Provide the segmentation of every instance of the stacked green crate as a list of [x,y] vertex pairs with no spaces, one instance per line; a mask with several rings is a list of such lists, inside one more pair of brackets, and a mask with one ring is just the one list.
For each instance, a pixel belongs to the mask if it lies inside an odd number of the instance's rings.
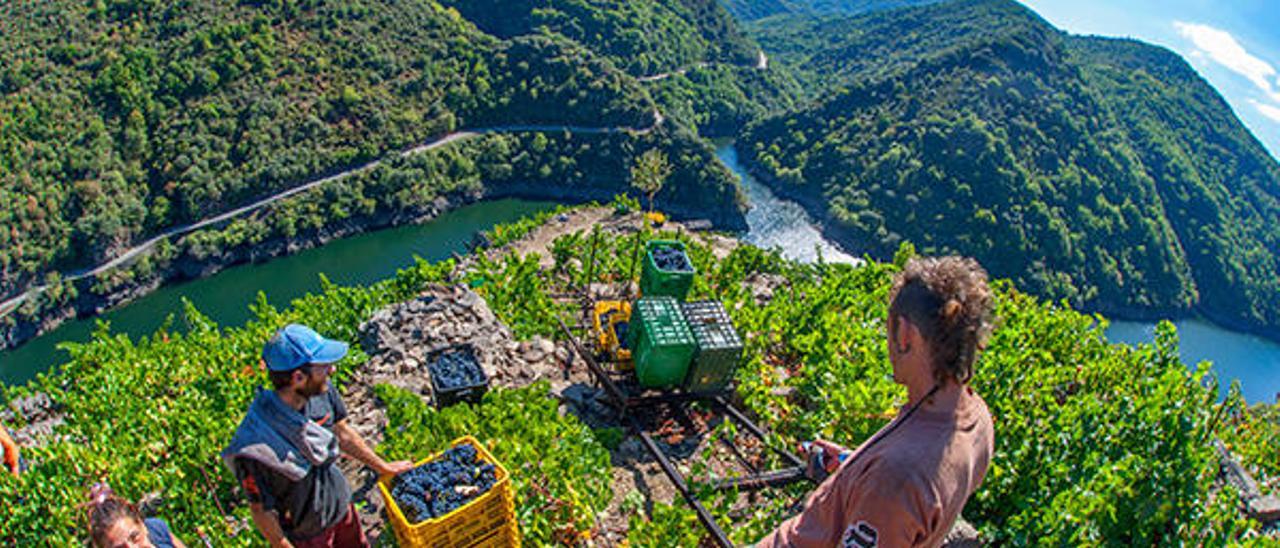
[[688,257],[683,243],[675,240],[652,240],[646,243],[646,250],[642,268],[640,284],[641,294],[645,296],[670,296],[680,301],[684,301],[692,285],[696,271]]
[[696,343],[696,350],[685,383],[685,388],[691,391],[717,391],[726,388],[733,379],[743,353],[743,344],[727,312],[719,301],[700,301],[682,304],[682,312]]
[[688,367],[696,348],[694,337],[685,320],[678,301],[670,296],[651,297],[647,296],[636,301],[632,311],[628,336],[628,346],[632,351],[632,359],[637,378],[642,385],[649,387],[673,387],[678,385],[687,377]]

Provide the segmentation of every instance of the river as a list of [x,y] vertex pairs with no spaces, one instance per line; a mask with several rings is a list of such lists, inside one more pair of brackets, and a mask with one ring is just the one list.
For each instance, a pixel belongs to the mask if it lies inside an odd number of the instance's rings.
[[190,300],[199,311],[223,326],[241,325],[251,317],[249,307],[261,290],[273,305],[280,307],[305,294],[320,289],[320,273],[337,285],[365,285],[394,275],[397,270],[413,264],[415,255],[430,261],[442,260],[454,253],[466,253],[469,242],[477,232],[553,207],[555,203],[505,199],[481,202],[451,211],[426,224],[404,226],[360,234],[331,242],[325,245],[262,263],[238,265],[209,277],[167,286],[98,317],[71,321],[10,351],[0,353],[0,382],[7,384],[25,383],[37,374],[65,361],[69,355],[55,347],[63,341],[83,342],[89,339],[98,320],[110,322],[111,331],[135,338],[152,333],[172,314],[179,324],[184,299]]
[[785,257],[802,262],[814,262],[820,255],[825,262],[860,263],[861,259],[853,257],[823,237],[813,220],[801,206],[794,202],[779,199],[768,187],[751,177],[739,161],[737,153],[730,140],[721,140],[716,143],[716,154],[721,161],[743,180],[751,206],[746,215],[748,230],[742,239],[761,248],[779,248]]
[[[1230,331],[1204,321],[1192,319],[1175,321],[1180,341],[1179,349],[1182,360],[1192,368],[1201,361],[1212,361],[1220,383],[1220,394],[1225,395],[1231,380],[1240,380],[1242,394],[1249,403],[1275,403],[1280,395],[1280,344],[1253,335]],[[1154,342],[1155,324],[1143,322],[1113,321],[1106,332],[1111,341],[1133,344]]]
[[[1232,380],[1240,380],[1243,394],[1247,401],[1271,403],[1280,395],[1280,344],[1251,335],[1230,331],[1199,320],[1176,321],[1180,338],[1179,350],[1182,360],[1191,367],[1203,360],[1213,361],[1223,395]],[[820,249],[825,260],[847,262],[856,260],[826,240],[803,209],[794,202],[780,200],[763,184],[751,177],[740,163],[731,141],[717,142],[717,155],[728,167],[742,178],[753,207],[747,215],[749,230],[744,239],[762,247],[780,247],[785,255],[796,260],[811,261],[816,259],[816,249]],[[1153,343],[1156,323],[1113,321],[1107,331],[1107,337],[1114,342],[1132,344]]]

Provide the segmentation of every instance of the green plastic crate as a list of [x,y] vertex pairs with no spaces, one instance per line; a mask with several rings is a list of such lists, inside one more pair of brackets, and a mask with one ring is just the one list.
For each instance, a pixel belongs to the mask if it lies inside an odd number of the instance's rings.
[[687,390],[698,392],[723,390],[732,382],[743,353],[743,343],[723,305],[718,301],[698,301],[682,304],[682,313],[695,339],[696,348],[684,385]]
[[673,247],[685,254],[686,250],[684,243],[674,240],[652,240],[646,243],[646,249],[642,268],[640,284],[641,294],[645,296],[668,296],[673,297],[680,301],[684,301],[692,285],[696,270],[689,261],[690,271],[670,271],[659,268],[653,257],[653,252],[659,248],[666,247]]
[[683,316],[679,303],[671,296],[645,297],[638,300],[633,308],[628,335],[628,345],[632,352],[632,359],[637,379],[643,387],[666,388],[681,385],[688,373],[688,367],[696,349],[696,342]]
[[631,308],[630,324],[628,328],[627,343],[628,348],[635,348],[649,324],[659,324],[684,323],[684,317],[679,303],[675,298],[668,296],[643,296],[634,302]]

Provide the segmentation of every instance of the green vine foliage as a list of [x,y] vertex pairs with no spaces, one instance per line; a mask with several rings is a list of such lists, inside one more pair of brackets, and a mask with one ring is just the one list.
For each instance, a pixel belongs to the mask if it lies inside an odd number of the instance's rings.
[[527,338],[537,335],[553,337],[560,328],[553,319],[566,310],[566,305],[555,302],[550,296],[549,283],[539,270],[539,257],[536,253],[521,257],[513,253],[508,253],[498,260],[491,260],[482,255],[477,255],[477,260],[468,276],[468,282],[476,292],[487,300],[495,313],[507,323],[518,337]]
[[[256,531],[239,528],[250,520],[234,481],[217,456],[233,432],[256,389],[267,383],[258,366],[261,345],[275,329],[289,322],[308,323],[327,336],[356,341],[357,324],[381,306],[410,298],[427,283],[442,281],[453,268],[452,260],[432,265],[420,262],[392,279],[366,288],[341,288],[325,282],[321,292],[295,300],[290,310],[275,310],[262,297],[253,307],[257,317],[241,327],[221,329],[188,304],[182,331],[167,327],[137,341],[110,332],[108,324],[102,323],[89,344],[66,344],[72,359],[55,372],[44,374],[27,386],[5,388],[1,399],[8,401],[39,391],[47,393],[67,415],[50,443],[23,452],[31,468],[20,477],[0,476],[0,500],[6,501],[6,512],[0,512],[0,543],[7,546],[72,545],[85,539],[83,516],[78,508],[92,482],[107,480],[120,495],[133,500],[155,493],[163,500],[157,510],[188,543],[203,535],[219,546],[248,546],[262,541]],[[340,383],[366,356],[357,348],[339,365],[336,380]]]
[[376,386],[377,396],[388,405],[388,437],[379,449],[392,458],[418,459],[448,447],[450,441],[465,435],[475,436],[511,474],[521,532],[525,544],[541,546],[572,541],[593,532],[596,514],[605,508],[612,497],[610,455],[590,429],[571,415],[561,416],[558,401],[548,395],[549,386],[544,382],[520,389],[488,392],[481,405],[460,404],[438,411],[415,394],[387,385]]
[[[990,406],[996,425],[996,454],[985,482],[966,507],[966,515],[990,540],[1015,544],[1217,544],[1239,540],[1259,525],[1243,517],[1234,493],[1213,488],[1218,464],[1208,442],[1216,435],[1235,443],[1237,452],[1266,479],[1280,454],[1273,411],[1232,411],[1241,405],[1217,402],[1217,383],[1208,364],[1190,370],[1177,358],[1177,335],[1171,324],[1161,324],[1157,344],[1134,347],[1109,343],[1104,336],[1105,319],[1039,301],[1003,281],[995,284],[1001,323],[979,364],[973,384]],[[747,334],[746,364],[739,372],[739,397],[785,444],[820,437],[854,446],[885,424],[905,395],[892,381],[884,344],[887,291],[896,265],[872,263],[858,269],[845,265],[795,265],[761,250],[742,246],[722,260],[704,264],[695,245],[695,263],[708,281],[707,293],[725,301],[739,329]],[[755,542],[782,519],[806,489],[793,488],[764,499],[774,502],[745,515],[725,511],[720,516],[737,542]],[[644,545],[670,537],[643,535],[679,526],[688,517],[655,510],[651,518],[664,523],[635,529],[632,540]],[[768,302],[756,302],[744,281],[769,273],[781,282]]]

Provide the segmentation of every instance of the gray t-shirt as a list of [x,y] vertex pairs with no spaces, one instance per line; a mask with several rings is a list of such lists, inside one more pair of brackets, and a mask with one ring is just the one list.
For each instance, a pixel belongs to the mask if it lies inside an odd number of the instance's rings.
[[[276,512],[283,531],[290,540],[300,541],[320,534],[346,517],[351,503],[351,489],[339,468],[336,456],[331,462],[312,467],[302,480],[293,482],[251,459],[238,458],[236,467],[238,479],[248,496],[250,502],[262,504],[268,510]],[[347,417],[347,409],[331,385],[326,392],[310,398],[302,411],[305,417],[332,431],[335,424]]]

